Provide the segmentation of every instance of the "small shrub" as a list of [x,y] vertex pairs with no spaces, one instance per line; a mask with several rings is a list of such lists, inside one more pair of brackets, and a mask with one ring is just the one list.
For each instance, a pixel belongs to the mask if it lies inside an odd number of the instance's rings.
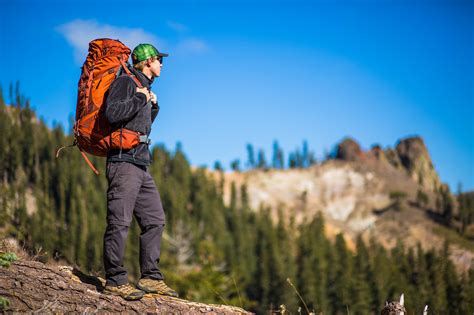
[[10,301],[9,300],[5,298],[0,296],[0,311],[6,310],[9,306],[10,305]]
[[389,194],[389,198],[392,200],[396,201],[400,201],[405,198],[407,197],[407,193],[402,191],[391,191]]
[[389,198],[392,200],[393,204],[393,205],[397,210],[401,210],[401,204],[403,200],[407,197],[407,193],[406,193],[402,191],[391,191],[389,194]]
[[416,198],[417,204],[421,207],[423,207],[427,205],[429,201],[429,198],[427,194],[421,190],[419,189],[417,192]]
[[6,253],[0,253],[0,266],[3,267],[8,268],[11,264],[12,262],[17,260],[18,259],[15,253],[8,252]]

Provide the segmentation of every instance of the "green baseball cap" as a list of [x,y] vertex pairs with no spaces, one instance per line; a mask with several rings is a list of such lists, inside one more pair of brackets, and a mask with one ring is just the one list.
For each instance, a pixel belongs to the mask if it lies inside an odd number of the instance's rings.
[[155,56],[166,57],[169,55],[165,53],[160,53],[153,45],[144,43],[146,44],[140,44],[134,48],[133,52],[132,53],[132,60],[134,65],[140,62],[148,59]]

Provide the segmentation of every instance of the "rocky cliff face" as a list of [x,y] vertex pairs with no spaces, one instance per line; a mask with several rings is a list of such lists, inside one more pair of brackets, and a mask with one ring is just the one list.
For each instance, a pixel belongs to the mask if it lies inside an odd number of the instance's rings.
[[344,161],[365,161],[369,163],[374,160],[387,162],[397,169],[405,170],[413,180],[425,189],[431,191],[435,191],[440,187],[441,183],[438,175],[435,170],[429,154],[425,144],[421,137],[416,136],[406,138],[399,140],[394,149],[388,147],[384,152],[381,147],[376,145],[370,150],[366,152],[362,151],[360,146],[353,138],[347,138],[337,145],[336,159]]
[[408,172],[413,180],[417,182],[423,187],[431,191],[434,191],[439,188],[441,183],[438,175],[435,170],[427,149],[422,138],[418,137],[413,137],[400,140],[396,146],[396,151],[399,157],[401,164]]
[[[225,173],[224,200],[230,202],[231,182],[239,186],[246,185],[251,207],[256,210],[263,206],[270,208],[273,219],[277,221],[279,208],[284,209],[285,220],[293,220],[297,224],[309,221],[318,211],[323,213],[327,223],[328,234],[343,232],[349,242],[361,233],[365,238],[374,237],[389,248],[394,247],[399,239],[409,246],[416,246],[419,242],[425,249],[442,246],[444,238],[434,231],[446,228],[430,219],[426,210],[434,208],[436,188],[440,187],[440,179],[433,167],[427,150],[421,138],[415,137],[400,140],[395,149],[382,150],[378,145],[365,153],[354,139],[346,139],[339,144],[336,158],[307,169],[269,170],[254,170],[242,173]],[[460,261],[462,270],[474,263],[474,252],[455,246],[452,253],[455,260]],[[415,205],[418,191],[423,192],[427,197],[427,202],[423,209]]]

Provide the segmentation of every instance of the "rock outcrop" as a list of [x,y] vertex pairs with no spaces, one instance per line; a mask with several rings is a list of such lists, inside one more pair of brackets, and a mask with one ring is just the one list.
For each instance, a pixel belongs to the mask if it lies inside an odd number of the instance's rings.
[[348,161],[355,161],[359,160],[363,157],[363,153],[360,146],[354,139],[350,138],[345,138],[342,142],[337,145],[336,159],[338,159]]
[[426,189],[433,191],[440,187],[440,180],[434,168],[430,156],[422,138],[420,137],[411,137],[400,140],[396,146],[396,151],[400,159],[402,165],[408,172],[413,179]]
[[384,151],[381,147],[380,145],[374,145],[366,154],[366,155],[368,158],[369,159],[374,159],[380,161],[387,161],[387,159]]

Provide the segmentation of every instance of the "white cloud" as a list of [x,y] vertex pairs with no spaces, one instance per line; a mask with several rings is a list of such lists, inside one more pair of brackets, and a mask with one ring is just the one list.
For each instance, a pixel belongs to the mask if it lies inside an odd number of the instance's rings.
[[189,32],[191,30],[187,26],[181,23],[174,21],[168,20],[167,23],[168,27],[177,32],[180,38],[176,43],[174,51],[181,54],[189,54],[200,53],[198,54],[204,53],[210,51],[209,45],[203,40],[199,38],[193,37],[185,37],[183,33]]
[[[185,37],[175,41],[173,45],[168,45],[166,41],[140,28],[133,28],[119,27],[105,24],[101,24],[94,20],[85,20],[77,19],[70,22],[57,26],[56,30],[65,37],[68,42],[74,49],[74,59],[77,64],[82,65],[87,55],[89,42],[98,38],[107,38],[118,39],[123,43],[132,49],[140,43],[150,43],[154,45],[161,51],[172,54],[176,53],[183,54],[201,54],[210,51],[210,47],[204,40],[193,37]],[[183,32],[189,30],[185,25],[176,22],[168,21],[168,26],[179,32]]]
[[89,41],[99,38],[107,38],[118,39],[123,43],[132,49],[140,43],[150,43],[156,46],[161,51],[166,51],[166,45],[163,40],[152,34],[146,32],[142,29],[138,28],[132,28],[120,27],[104,24],[100,24],[94,20],[84,20],[78,19],[59,26],[55,29],[63,35],[66,39],[74,48],[74,56],[75,60],[78,64],[82,64],[87,55]]
[[196,38],[186,38],[180,41],[179,41],[176,47],[177,52],[182,53],[204,53],[210,51],[210,48],[208,44],[203,40]]
[[177,32],[186,32],[188,29],[188,27],[183,24],[173,21],[168,20],[167,23],[168,27],[172,29]]

